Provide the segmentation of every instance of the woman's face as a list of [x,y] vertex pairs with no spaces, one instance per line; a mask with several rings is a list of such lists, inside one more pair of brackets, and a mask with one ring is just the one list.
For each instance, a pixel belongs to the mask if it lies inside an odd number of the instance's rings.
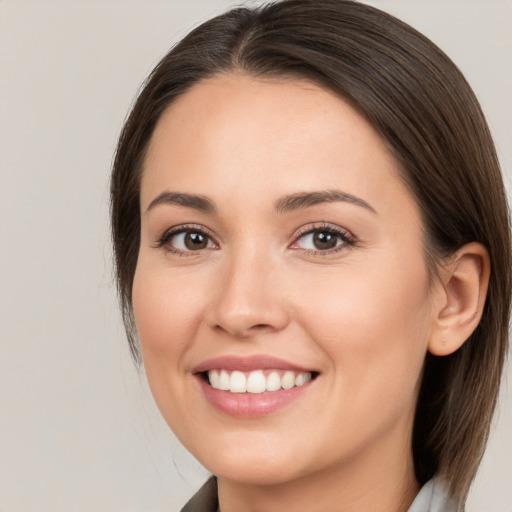
[[208,79],[194,86],[168,108],[157,125],[146,157],[141,186],[141,242],[133,289],[133,306],[147,377],[161,413],[185,446],[214,474],[233,481],[259,483],[287,482],[327,470],[331,473],[369,466],[391,472],[394,464],[409,465],[412,423],[424,357],[433,323],[433,299],[423,253],[421,218],[417,205],[400,180],[395,160],[369,123],[340,98],[310,83],[256,79],[236,74]]

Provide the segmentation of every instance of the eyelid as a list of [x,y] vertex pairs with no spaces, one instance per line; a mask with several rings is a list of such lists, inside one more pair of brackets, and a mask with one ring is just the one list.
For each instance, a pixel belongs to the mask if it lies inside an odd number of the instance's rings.
[[204,235],[215,245],[214,249],[218,249],[219,245],[214,236],[209,229],[202,225],[196,224],[178,224],[180,225],[173,226],[167,229],[160,235],[156,241],[155,248],[165,248],[170,252],[181,254],[193,255],[196,252],[200,252],[200,250],[196,251],[183,251],[179,249],[166,247],[166,244],[176,235],[187,231],[200,233]]
[[[289,247],[294,250],[299,250],[320,255],[326,255],[334,253],[347,248],[356,244],[357,241],[355,237],[350,231],[335,224],[324,222],[319,222],[306,225],[300,228],[293,236],[293,240]],[[323,250],[304,249],[293,247],[300,239],[306,235],[322,230],[337,234],[343,241],[343,243],[331,249]]]
[[[326,222],[317,222],[305,225],[297,230],[293,236],[292,241],[288,247],[293,250],[300,250],[305,253],[324,256],[348,249],[351,246],[355,245],[357,241],[353,234],[348,230],[337,225]],[[200,233],[206,236],[215,247],[206,248],[210,250],[220,248],[220,244],[216,241],[216,238],[209,229],[202,225],[198,224],[187,223],[173,226],[167,229],[158,238],[155,244],[155,248],[163,248],[170,252],[190,256],[205,250],[206,249],[200,249],[196,251],[190,250],[184,251],[174,247],[166,247],[166,244],[176,235],[187,231]],[[293,247],[300,239],[306,235],[322,230],[330,232],[340,237],[343,243],[330,249],[303,249],[299,247]]]

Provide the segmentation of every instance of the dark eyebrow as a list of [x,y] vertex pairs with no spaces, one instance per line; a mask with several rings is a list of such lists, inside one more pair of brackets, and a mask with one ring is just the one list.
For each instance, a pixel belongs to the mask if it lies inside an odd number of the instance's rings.
[[275,207],[276,212],[281,213],[307,208],[322,203],[339,202],[338,201],[351,203],[364,208],[374,213],[378,213],[372,206],[362,199],[350,194],[337,190],[328,190],[326,191],[302,192],[282,197],[276,202]]
[[192,194],[175,192],[163,192],[151,201],[146,211],[147,212],[159,205],[166,204],[173,204],[195,209],[209,213],[216,213],[216,208],[212,200],[204,196]]

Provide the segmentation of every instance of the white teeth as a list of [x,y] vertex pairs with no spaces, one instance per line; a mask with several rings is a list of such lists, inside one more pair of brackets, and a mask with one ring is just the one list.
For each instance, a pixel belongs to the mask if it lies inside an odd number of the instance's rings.
[[269,374],[267,378],[266,386],[266,390],[269,391],[276,391],[280,389],[281,389],[281,379],[279,375],[279,373],[274,371]]
[[212,386],[216,389],[220,389],[220,380],[219,373],[217,370],[213,370],[209,372],[208,377],[209,375],[209,380]]
[[281,379],[281,385],[284,390],[291,389],[295,384],[295,375],[292,371],[287,371],[283,376]]
[[271,371],[266,377],[262,369],[246,373],[238,371],[234,371],[230,373],[226,370],[209,370],[208,375],[210,385],[215,389],[229,391],[232,393],[247,393],[258,394],[267,391],[271,392],[282,389],[287,390],[297,386],[302,386],[313,378],[311,372],[300,372],[286,371],[280,375],[279,371]]
[[247,390],[247,380],[244,373],[237,371],[233,371],[230,377],[230,381],[229,390],[233,393],[245,393]]
[[[223,369],[220,373],[219,378],[219,385],[217,389],[224,390],[226,391],[230,389],[230,377],[227,371]],[[215,387],[213,384],[211,385]]]
[[263,393],[266,389],[266,379],[262,371],[256,371],[250,373],[247,379],[247,392],[252,393]]
[[311,373],[307,372],[303,372],[305,373],[300,373],[296,375],[295,382],[295,386],[301,386],[307,382],[312,379]]

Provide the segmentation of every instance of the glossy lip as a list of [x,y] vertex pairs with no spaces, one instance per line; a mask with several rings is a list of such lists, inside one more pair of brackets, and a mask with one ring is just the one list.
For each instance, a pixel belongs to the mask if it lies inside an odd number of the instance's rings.
[[202,373],[216,369],[224,369],[230,371],[238,371],[247,372],[266,369],[273,370],[288,370],[298,372],[315,372],[314,370],[305,368],[275,357],[267,355],[256,355],[245,357],[229,355],[210,359],[203,362],[193,369],[191,373]]
[[257,394],[245,393],[233,393],[226,391],[214,389],[204,378],[204,372],[215,369],[224,369],[230,371],[241,371],[246,372],[269,369],[280,370],[288,370],[296,372],[310,372],[319,374],[313,370],[304,368],[272,356],[258,355],[248,357],[226,356],[210,359],[199,364],[193,371],[203,395],[210,404],[220,412],[233,417],[243,419],[256,419],[277,412],[306,393],[317,379],[311,380],[301,386],[288,389]]

